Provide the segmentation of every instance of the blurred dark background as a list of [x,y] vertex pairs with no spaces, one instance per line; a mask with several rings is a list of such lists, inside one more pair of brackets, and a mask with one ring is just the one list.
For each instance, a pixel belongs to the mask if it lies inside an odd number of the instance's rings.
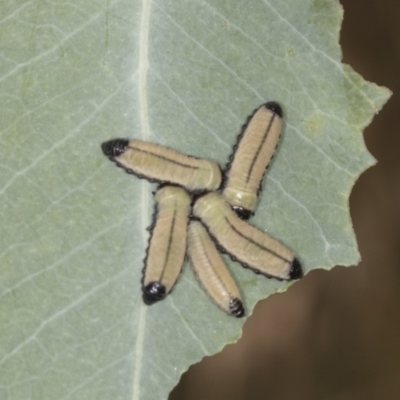
[[336,267],[330,272],[314,271],[282,295],[275,295],[258,304],[252,317],[245,323],[243,337],[237,344],[228,346],[222,352],[191,367],[170,396],[170,400],[242,400],[246,399],[293,400],[339,400],[400,399],[400,137],[399,133],[400,121],[400,0],[341,0],[344,10],[344,21],[341,33],[341,42],[345,64],[349,64],[367,80],[389,88],[395,93],[364,133],[367,146],[379,163],[365,172],[355,185],[350,200],[351,213],[362,259],[360,266],[350,268]]

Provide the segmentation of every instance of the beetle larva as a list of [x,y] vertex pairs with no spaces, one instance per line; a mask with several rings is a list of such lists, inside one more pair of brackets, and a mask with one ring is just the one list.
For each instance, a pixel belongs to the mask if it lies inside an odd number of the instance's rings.
[[136,175],[140,178],[145,178],[153,182],[168,183],[181,186],[190,191],[216,190],[220,187],[222,179],[221,170],[218,164],[213,161],[205,159],[201,159],[182,154],[174,150],[154,143],[137,140],[119,139],[113,139],[102,144],[103,153],[118,165],[128,172]]
[[187,229],[191,199],[188,193],[183,188],[172,186],[165,186],[158,190],[155,195],[156,205],[155,220],[152,227],[152,233],[147,251],[143,273],[142,283],[143,299],[146,304],[150,305],[165,298],[169,294],[177,280],[182,268],[184,260],[186,248]]
[[268,102],[260,107],[249,117],[240,134],[226,169],[226,180],[223,191],[223,195],[228,202],[239,216],[243,219],[248,219],[252,214],[257,204],[258,194],[266,168],[273,155],[280,136],[282,121],[282,110],[279,104],[275,102]]
[[250,268],[256,272],[271,277],[284,280],[291,280],[300,278],[303,274],[302,268],[300,263],[289,249],[273,238],[239,218],[222,196],[216,192],[212,192],[198,198],[195,203],[193,209],[193,216],[199,218],[217,242],[233,259],[238,261],[246,267]]
[[245,314],[239,290],[229,271],[223,261],[214,243],[200,221],[192,221],[189,223],[188,234],[187,253],[192,267],[201,285],[214,302],[224,311],[230,315],[237,317],[241,317]]

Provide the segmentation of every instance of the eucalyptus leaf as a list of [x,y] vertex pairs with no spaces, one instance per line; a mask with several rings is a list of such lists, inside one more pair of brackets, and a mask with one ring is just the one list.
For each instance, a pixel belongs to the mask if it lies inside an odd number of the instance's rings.
[[[214,159],[224,167],[245,118],[264,101],[276,100],[283,105],[285,117],[283,139],[265,178],[260,203],[251,223],[265,230],[295,251],[307,272],[317,268],[358,264],[359,256],[348,209],[349,193],[359,174],[375,162],[364,146],[362,131],[389,97],[389,91],[367,82],[342,62],[338,38],[343,12],[337,0],[251,0],[79,1],[64,2],[7,0],[0,5],[1,168],[0,173],[1,200],[0,367],[0,399],[105,399],[138,400],[165,399],[189,365],[239,339],[244,321],[229,317],[213,305],[199,286],[187,264],[173,292],[166,300],[148,308],[141,300],[140,280],[153,210],[152,184],[124,173],[102,155],[99,144],[114,137],[130,137],[153,141],[192,155]],[[243,295],[248,316],[258,300],[287,289],[287,283],[261,277],[226,259]]]

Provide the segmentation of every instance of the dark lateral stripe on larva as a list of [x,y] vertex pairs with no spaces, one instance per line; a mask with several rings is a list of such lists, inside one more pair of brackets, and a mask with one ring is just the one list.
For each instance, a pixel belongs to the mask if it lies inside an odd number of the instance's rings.
[[128,148],[144,153],[148,154],[150,155],[161,159],[186,168],[197,170],[202,168],[195,166],[194,166],[182,163],[179,162],[170,158],[145,150],[133,146],[129,146]]
[[[143,302],[148,305],[153,304],[165,298],[173,289],[181,272],[184,259],[185,247],[185,243],[180,245],[175,231],[182,228],[182,220],[178,217],[184,209],[185,220],[183,224],[187,225],[190,208],[190,195],[178,186],[174,186],[161,188],[154,193],[156,201],[153,220],[148,229],[151,233],[148,240],[141,281]],[[178,251],[179,255],[174,263],[172,259],[174,254],[172,251],[173,247]],[[162,253],[158,252],[160,242],[163,249]],[[163,202],[168,199],[172,200],[169,204]],[[164,223],[163,227],[158,226],[158,223]],[[183,240],[186,241],[186,232]],[[179,197],[170,199],[175,195]],[[167,212],[166,220],[164,212]],[[167,189],[167,192],[160,192]],[[168,215],[168,210],[172,212]],[[175,188],[172,193],[170,191]],[[159,198],[156,194],[160,194]],[[174,247],[177,244],[178,248]],[[170,194],[168,197],[168,190]]]
[[[175,182],[173,182],[166,180],[162,180],[154,178],[150,178],[147,176],[143,174],[138,173],[135,171],[127,167],[118,161],[114,158],[109,159],[115,163],[117,167],[122,169],[128,174],[130,174],[136,176],[137,178],[146,180],[150,182],[151,183],[157,183],[164,187],[165,186],[176,186],[186,188],[184,185],[181,185]],[[207,192],[207,189],[195,189],[190,191],[191,194],[199,194],[199,195],[203,194]]]
[[[235,298],[231,300],[230,301],[228,308],[230,313],[230,315],[234,316],[238,318],[242,317],[246,314],[245,313],[244,307],[242,302],[241,299]],[[224,288],[226,292],[229,292],[228,288],[224,281],[219,273],[218,269],[215,268],[214,271],[220,283]],[[202,242],[201,244],[206,257],[209,264],[212,265],[212,262],[207,253],[205,245]],[[211,237],[210,235],[210,239],[215,243]]]
[[176,207],[176,203],[175,203],[173,219],[172,220],[169,234],[167,250],[165,257],[164,265],[163,265],[160,278],[160,281],[162,281],[164,275],[165,269],[168,263],[170,254],[171,246],[173,239],[173,234],[175,225],[176,215],[177,210]]
[[262,183],[265,173],[272,159],[277,147],[281,135],[283,113],[279,104],[275,102],[269,102],[262,105],[258,108],[248,117],[246,122],[243,126],[226,166],[222,188],[222,193],[236,213],[244,220],[248,219],[256,206]]
[[262,275],[270,279],[275,279],[279,281],[283,281],[286,280],[280,277],[269,274],[256,268],[252,266],[251,266],[244,261],[238,258],[232,254],[227,251],[220,243],[217,239],[211,232],[208,226],[204,223],[203,223],[210,237],[215,244],[217,248],[221,253],[226,254],[229,256],[232,261],[240,263],[243,268],[249,269],[255,273],[258,274]]
[[140,281],[142,290],[142,296],[143,302],[147,305],[151,305],[161,300],[166,296],[166,292],[165,287],[161,284],[157,282],[152,282],[146,286],[144,285],[146,274],[147,265],[147,261],[149,256],[150,244],[152,236],[152,232],[155,226],[158,213],[158,206],[156,203],[155,210],[153,216],[153,220],[151,224],[147,229],[150,233],[147,243],[145,257],[143,261],[142,276]]
[[268,252],[274,256],[290,264],[292,261],[285,258],[268,248],[263,246],[247,236],[238,230],[236,228],[229,220],[226,216],[225,220],[228,224],[235,232],[237,234],[244,239],[250,242],[262,250],[264,250]]
[[276,114],[274,113],[273,112],[267,128],[265,132],[264,133],[263,138],[252,161],[251,165],[247,174],[246,180],[246,184],[248,182],[250,178],[261,151],[262,147],[263,147],[266,140],[273,124]]
[[144,282],[144,277],[146,269],[147,261],[149,254],[150,244],[151,238],[153,235],[153,231],[156,224],[158,213],[158,203],[156,203],[154,207],[154,210],[152,218],[150,225],[145,229],[148,230],[150,234],[147,240],[146,254],[143,260],[142,277],[143,278],[139,281],[143,286]]
[[[158,183],[163,186],[177,186],[181,187],[182,186],[176,183],[177,182],[165,181],[160,179],[154,178],[150,178],[146,175],[140,174],[135,171],[132,169],[128,168],[114,158],[112,159],[110,158],[111,161],[115,162],[115,165],[119,168],[123,169],[127,174],[134,175],[138,178],[141,179],[145,179],[145,180],[150,182],[151,183]],[[198,189],[196,190],[190,191],[190,193],[200,193],[198,194],[204,193],[205,189]]]
[[156,222],[158,215],[158,204],[156,203],[155,205],[151,224],[146,228],[149,232],[150,233],[147,241],[147,244],[145,256],[143,260],[143,264],[141,282],[142,286],[144,284],[146,265],[147,267],[147,262],[149,254],[150,244],[154,228],[155,228]]
[[[200,167],[182,163],[178,162],[173,159],[154,153],[150,151],[141,149],[141,148],[129,145],[129,139],[116,139],[106,142],[102,143],[101,147],[102,147],[103,152],[110,160],[115,162],[121,167],[127,169],[115,159],[122,154],[128,149],[130,149],[157,157],[164,160],[186,168],[193,169],[200,169]],[[187,155],[186,157],[196,159],[198,158],[191,156]]]
[[239,258],[236,257],[230,253],[219,243],[217,239],[211,232],[209,228],[205,223],[204,225],[205,227],[212,240],[219,251],[224,254],[227,254],[232,261],[237,262],[244,268],[246,268],[252,271],[256,274],[258,275],[262,275],[269,279],[275,279],[278,281],[282,281],[286,280],[278,276],[272,275],[258,269],[248,264],[244,261]]
[[236,284],[229,270],[218,252],[215,242],[208,233],[206,228],[201,222],[197,222],[192,220],[189,225],[188,232],[188,246],[187,253],[193,270],[201,286],[215,304],[230,316],[240,317],[245,314],[244,308],[241,302],[239,289]]
[[114,139],[102,144],[103,153],[120,168],[122,168],[126,173],[134,175],[140,179],[145,179],[153,183],[167,184],[181,187],[192,193],[201,193],[207,190],[218,190],[221,185],[223,176],[221,168],[218,163],[208,159],[204,159],[181,153],[171,148],[153,143],[133,139],[129,141],[129,146],[124,147],[127,141],[126,139]]
[[245,123],[244,123],[238,136],[236,142],[232,148],[232,153],[230,154],[228,162],[225,168],[225,172],[222,186],[224,187],[226,183],[228,175],[229,172],[235,156],[237,148],[238,148],[246,130],[251,120],[260,107],[259,107],[255,109],[254,109],[252,113],[247,119]]
[[[213,263],[211,259],[209,257],[209,253],[208,255],[207,249],[204,243],[201,240],[201,244],[203,252],[205,255],[209,264],[209,265],[213,265]],[[228,291],[227,287],[225,283],[218,272],[218,270],[214,268],[214,271],[218,279],[221,284],[225,289],[228,293]],[[211,237],[210,238],[212,241]]]

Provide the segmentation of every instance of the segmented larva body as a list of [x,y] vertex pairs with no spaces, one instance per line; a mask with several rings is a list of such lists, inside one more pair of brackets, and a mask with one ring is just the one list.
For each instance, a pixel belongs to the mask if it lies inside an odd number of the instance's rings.
[[278,103],[273,102],[269,102],[258,108],[248,119],[246,123],[243,127],[237,143],[234,148],[225,172],[226,177],[223,192],[223,196],[242,219],[248,219],[252,214],[257,204],[258,194],[265,171],[275,151],[280,135],[282,123],[282,110]]
[[[139,140],[117,139],[109,140],[101,145],[103,153],[127,172],[161,185],[155,194],[155,210],[142,278],[143,300],[148,306],[163,299],[172,291],[182,269],[186,253],[199,283],[217,306],[229,315],[241,318],[245,313],[240,292],[218,249],[229,254],[231,258],[257,273],[281,280],[293,280],[303,277],[303,268],[291,250],[264,232],[245,222],[254,212],[265,171],[274,154],[281,133],[283,112],[279,104],[275,102],[268,102],[256,109],[245,124],[229,159],[223,180],[220,167],[216,162],[183,154],[164,146]],[[216,192],[223,182],[222,195]]]
[[239,290],[228,269],[222,259],[214,243],[202,223],[198,221],[193,220],[189,222],[188,235],[187,251],[190,263],[195,274],[202,287],[218,307],[219,307],[228,314],[237,317],[242,317],[245,313]]
[[182,154],[170,148],[149,142],[137,140],[118,139],[114,139],[102,144],[103,153],[118,165],[127,171],[139,177],[164,184],[172,184],[181,186],[191,192],[195,192],[208,190],[211,191],[216,190],[220,187],[222,179],[221,169],[217,163],[210,160],[197,158]]
[[193,207],[193,216],[199,218],[212,236],[217,242],[233,259],[238,261],[246,267],[250,268],[256,272],[271,277],[283,280],[289,280],[301,278],[303,274],[301,265],[292,252],[285,246],[275,239],[239,218],[222,196],[215,192],[211,192],[197,199]]
[[152,226],[151,234],[143,271],[142,285],[143,297],[144,302],[149,305],[165,298],[171,291],[177,280],[183,265],[186,250],[187,230],[191,199],[188,193],[183,188],[172,186],[165,186],[158,190],[155,195],[156,206],[155,219]]

